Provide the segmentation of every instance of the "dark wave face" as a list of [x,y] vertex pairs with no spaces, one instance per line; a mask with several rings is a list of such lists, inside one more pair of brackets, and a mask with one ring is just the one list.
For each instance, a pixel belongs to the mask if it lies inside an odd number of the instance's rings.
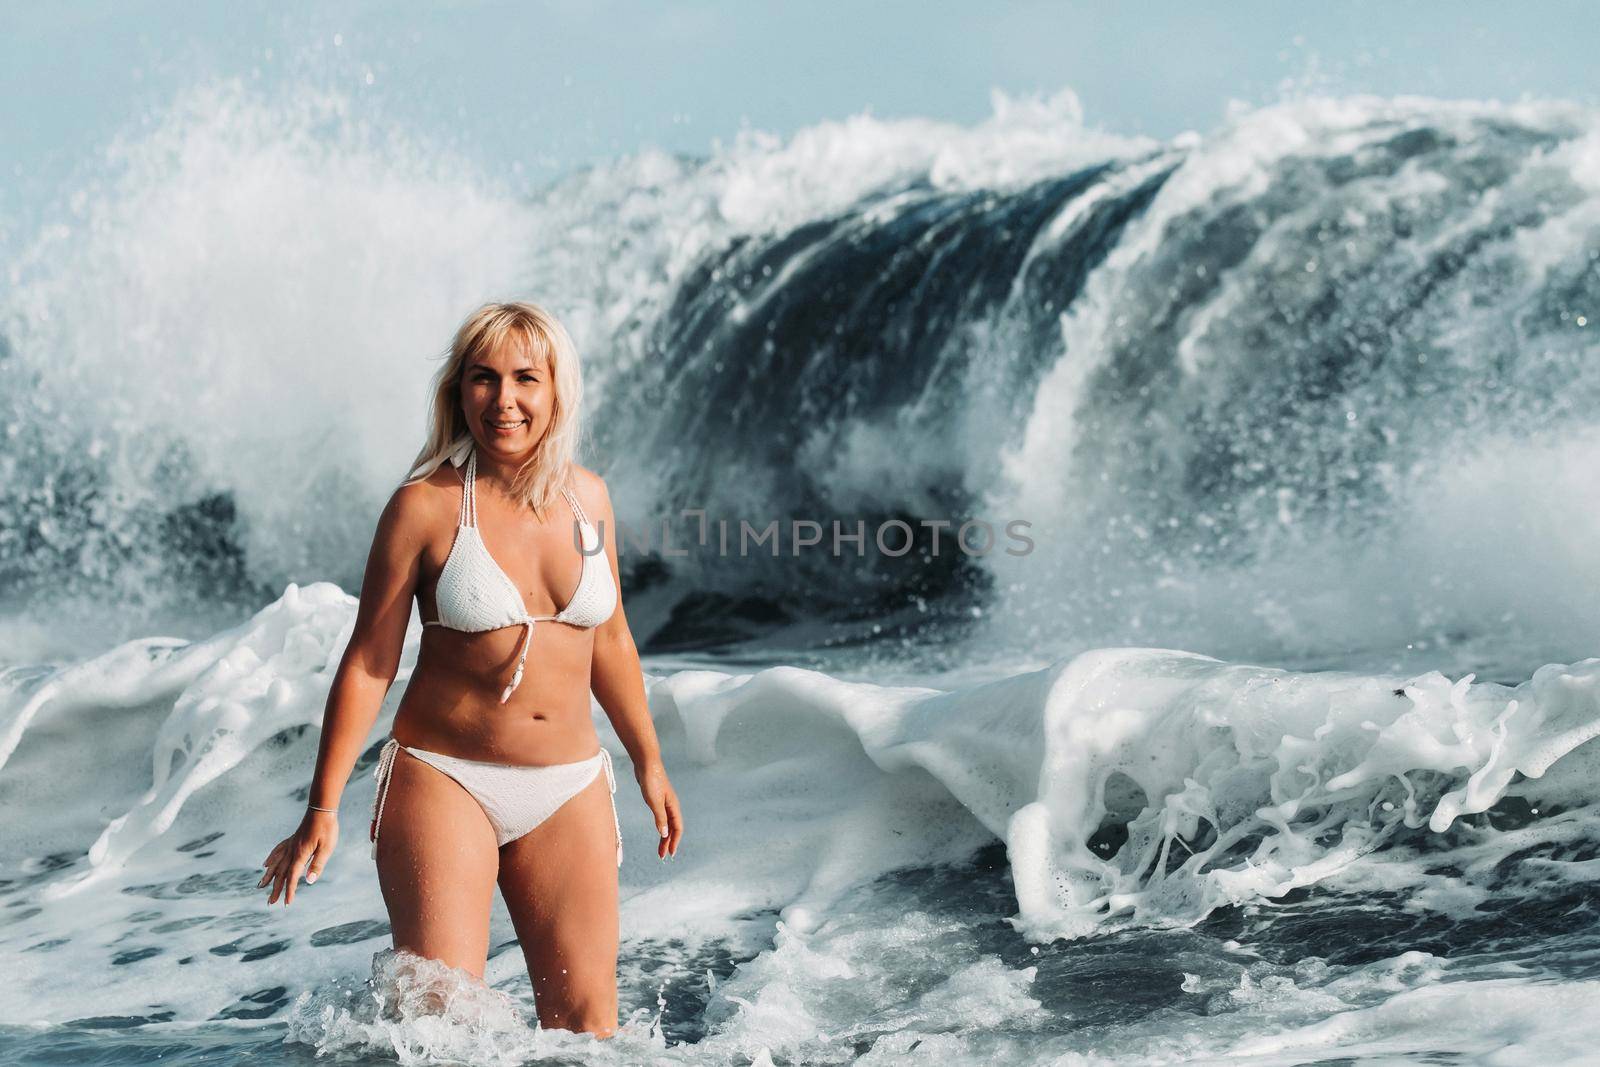
[[[1004,110],[976,129],[861,122],[812,128],[785,144],[748,141],[703,161],[642,155],[572,177],[524,202],[402,137],[376,138],[342,126],[326,100],[272,102],[205,92],[186,99],[76,199],[76,215],[19,254],[4,311],[6,476],[0,488],[0,601],[19,619],[55,603],[110,603],[129,615],[256,606],[290,581],[329,579],[355,589],[374,515],[419,443],[430,363],[464,310],[491,294],[534,298],[564,314],[586,355],[591,464],[607,477],[622,522],[657,539],[622,562],[641,639],[654,649],[709,647],[752,637],[792,645],[965,639],[1028,653],[1110,642],[1162,643],[1224,654],[1317,657],[1388,645],[1511,644],[1559,659],[1600,614],[1576,589],[1600,574],[1592,486],[1600,274],[1596,113],[1564,104],[1478,105],[1352,99],[1285,104],[1241,115],[1211,136],[1160,144],[1111,139],[1047,108]],[[739,522],[780,524],[780,551],[739,552]],[[998,535],[988,554],[961,551],[950,535],[968,519],[984,519]],[[710,544],[676,556],[658,541],[664,518],[680,546],[697,528],[681,511],[704,512]],[[906,555],[879,552],[873,533],[893,521],[918,534]],[[819,522],[823,543],[796,554],[789,535],[794,520]],[[1008,556],[1007,521],[1024,521],[1032,552]],[[830,551],[833,520],[865,541]],[[936,557],[925,522],[952,522]],[[717,521],[730,522],[733,548],[720,552]]]

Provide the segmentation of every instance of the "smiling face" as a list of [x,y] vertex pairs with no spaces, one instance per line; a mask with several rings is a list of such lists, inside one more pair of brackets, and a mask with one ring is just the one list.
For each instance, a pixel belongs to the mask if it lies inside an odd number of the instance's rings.
[[556,413],[556,392],[547,355],[514,334],[489,353],[472,358],[463,369],[459,396],[466,423],[481,449],[510,461],[525,459],[542,440]]

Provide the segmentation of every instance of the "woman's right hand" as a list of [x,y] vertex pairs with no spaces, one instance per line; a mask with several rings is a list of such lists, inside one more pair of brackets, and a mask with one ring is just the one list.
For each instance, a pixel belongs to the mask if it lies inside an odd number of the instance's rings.
[[281,892],[284,896],[284,906],[292,903],[299,878],[305,873],[307,885],[315,882],[335,848],[339,834],[337,813],[307,809],[298,829],[274,847],[262,865],[267,869],[257,888],[273,883],[267,904],[275,903]]

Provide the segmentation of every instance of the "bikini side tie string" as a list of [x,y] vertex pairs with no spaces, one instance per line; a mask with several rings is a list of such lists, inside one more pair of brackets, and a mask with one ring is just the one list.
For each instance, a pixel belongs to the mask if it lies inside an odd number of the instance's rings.
[[617,865],[621,867],[623,856],[622,836],[619,817],[615,801],[616,783],[612,760],[609,751],[602,746],[600,753],[603,767],[609,788],[612,796],[611,800],[617,844]]
[[381,750],[375,774],[377,785],[375,794],[371,830],[371,857],[376,860],[378,831],[381,821],[382,810],[399,745],[398,741],[391,736],[385,743]]

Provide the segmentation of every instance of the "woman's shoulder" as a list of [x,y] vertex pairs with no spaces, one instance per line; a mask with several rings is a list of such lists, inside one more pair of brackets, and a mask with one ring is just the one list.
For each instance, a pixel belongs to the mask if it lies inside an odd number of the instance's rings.
[[383,521],[391,527],[419,531],[429,530],[448,519],[452,524],[460,508],[462,482],[459,475],[447,461],[427,476],[402,483],[393,492],[385,508]]
[[451,497],[459,504],[463,484],[462,474],[447,460],[427,475],[403,483],[396,488],[393,498],[402,502],[403,506],[410,508],[435,506]]
[[597,473],[576,463],[571,463],[568,482],[587,515],[597,517],[606,514],[609,510],[609,493],[604,479]]

